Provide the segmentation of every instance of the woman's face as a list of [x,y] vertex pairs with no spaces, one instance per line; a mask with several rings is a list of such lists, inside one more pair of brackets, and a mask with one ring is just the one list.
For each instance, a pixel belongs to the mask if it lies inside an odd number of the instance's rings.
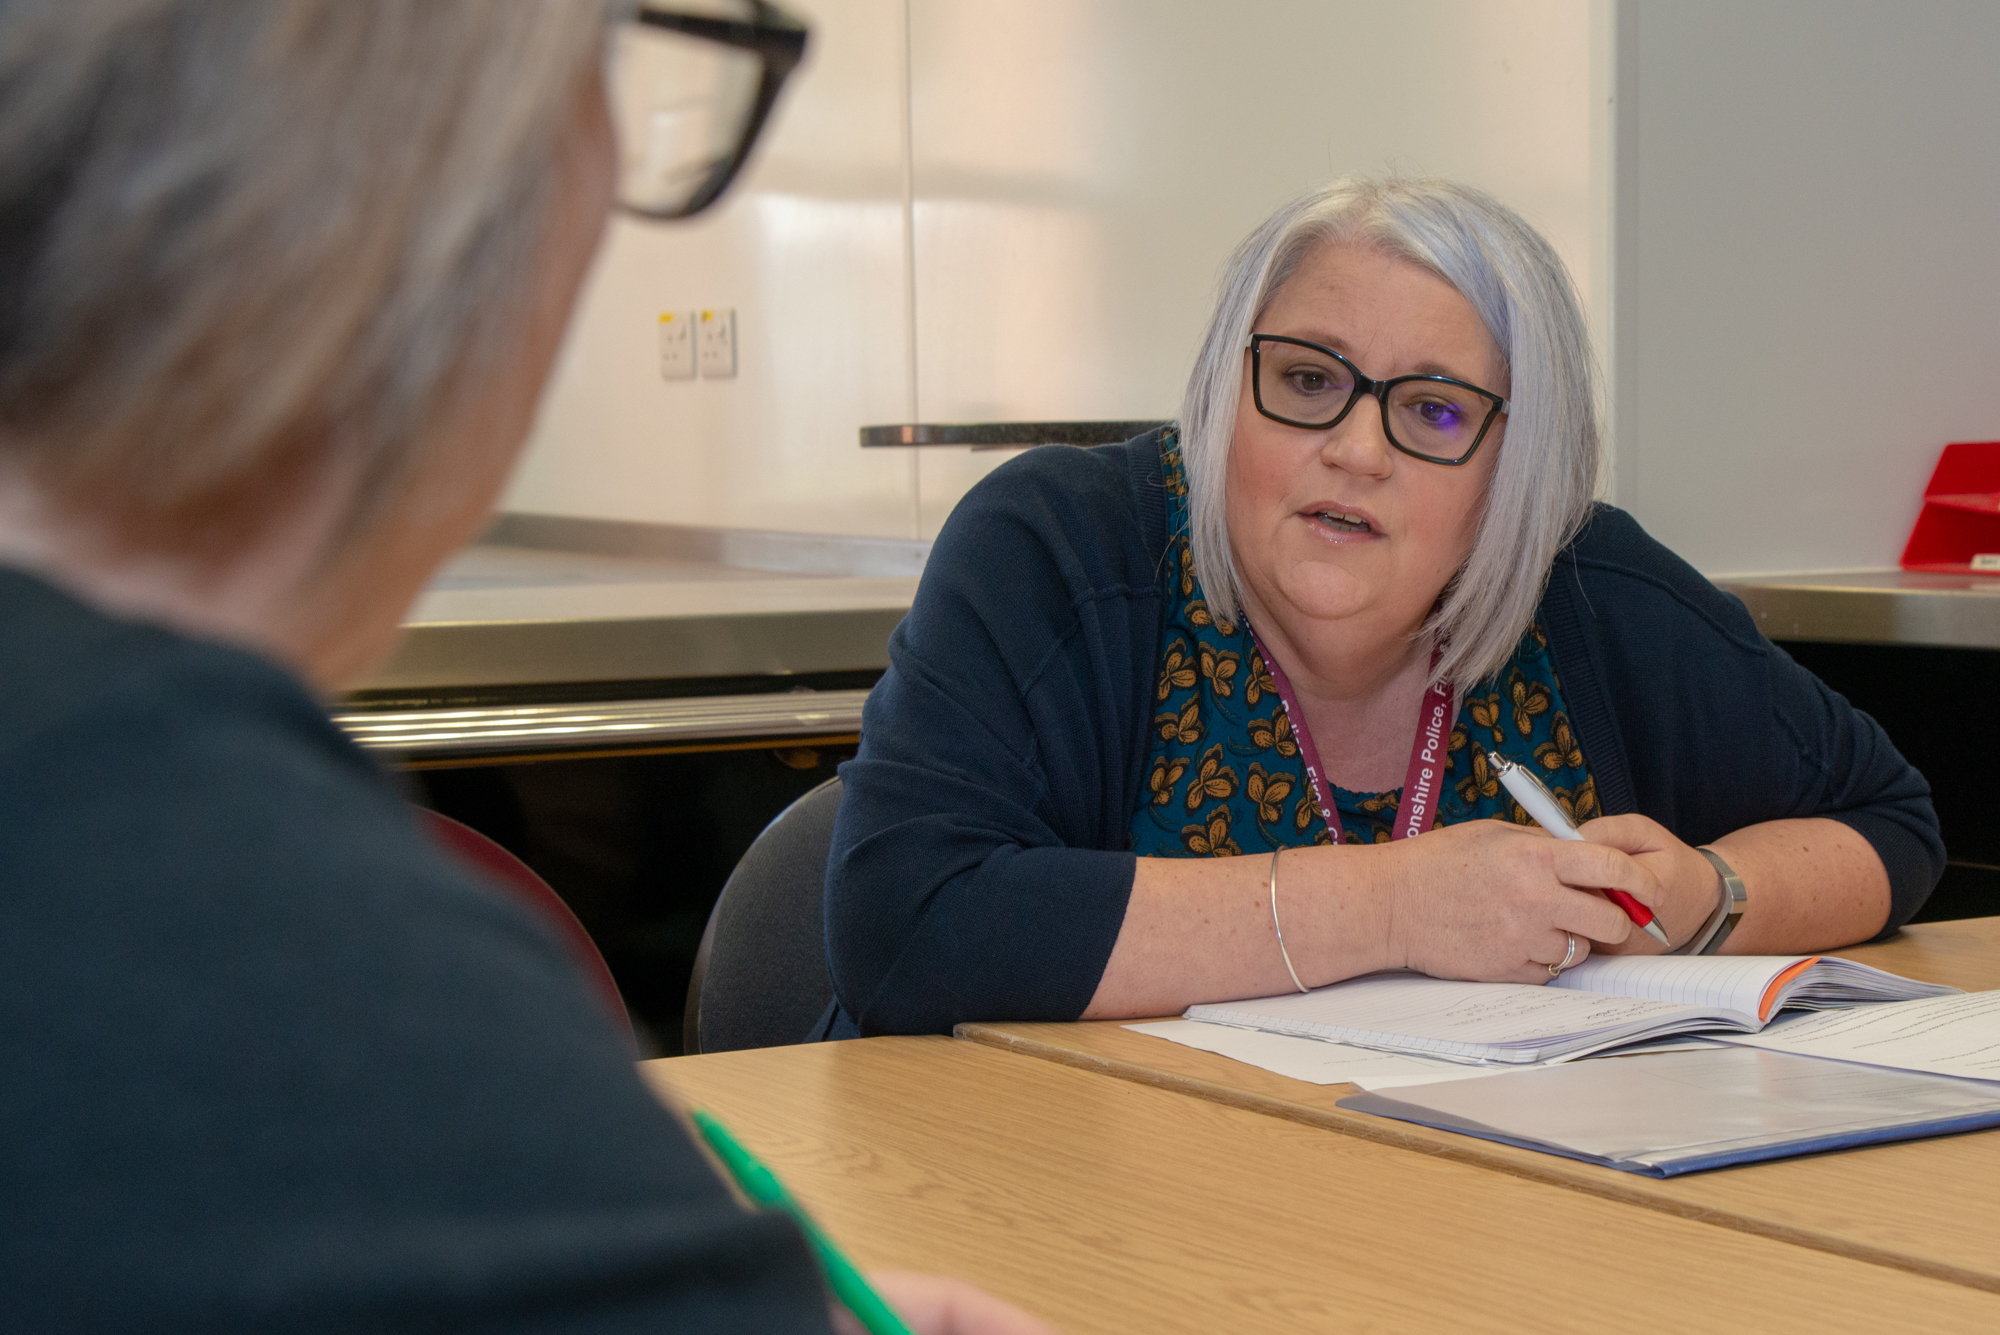
[[[1451,468],[1397,452],[1385,437],[1378,400],[1366,396],[1331,430],[1311,430],[1285,425],[1260,415],[1252,396],[1248,352],[1227,472],[1226,514],[1230,541],[1253,626],[1274,629],[1297,653],[1336,623],[1362,634],[1406,636],[1417,628],[1469,551],[1482,501],[1500,449],[1505,418],[1496,420],[1471,462]],[[1275,295],[1253,331],[1308,340],[1341,352],[1367,377],[1382,380],[1409,374],[1442,374],[1506,396],[1510,390],[1502,354],[1473,308],[1447,281],[1418,266],[1365,245],[1332,245],[1311,256]]]

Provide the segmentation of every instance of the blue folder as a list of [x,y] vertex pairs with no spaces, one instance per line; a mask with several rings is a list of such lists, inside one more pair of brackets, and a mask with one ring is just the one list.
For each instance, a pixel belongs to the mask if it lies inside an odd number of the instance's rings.
[[2000,1084],[1742,1047],[1717,1049],[1597,1058],[1342,1099],[1337,1106],[1641,1174],[1663,1178],[1738,1164],[2000,1126]]

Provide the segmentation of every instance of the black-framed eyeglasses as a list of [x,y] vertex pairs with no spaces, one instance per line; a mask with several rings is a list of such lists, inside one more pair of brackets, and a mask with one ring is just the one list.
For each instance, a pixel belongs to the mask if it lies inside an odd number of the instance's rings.
[[612,38],[607,81],[620,152],[619,204],[631,212],[658,219],[686,218],[700,212],[720,196],[744,164],[787,78],[803,57],[809,40],[804,24],[763,0],[678,0],[675,4],[641,3],[630,19],[618,25]]
[[1507,399],[1469,383],[1439,375],[1407,375],[1377,382],[1365,376],[1346,357],[1321,345],[1285,336],[1252,334],[1249,345],[1255,406],[1263,416],[1283,424],[1310,430],[1327,430],[1341,423],[1362,397],[1374,397],[1380,404],[1385,435],[1394,448],[1413,457],[1448,466],[1463,465],[1473,457],[1495,420],[1510,410]]

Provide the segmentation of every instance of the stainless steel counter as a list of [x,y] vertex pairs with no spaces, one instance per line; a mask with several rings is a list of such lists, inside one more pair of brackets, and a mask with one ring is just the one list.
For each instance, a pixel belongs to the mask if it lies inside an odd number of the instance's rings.
[[1917,573],[1892,568],[1795,574],[1716,576],[1715,583],[1742,599],[1765,635],[1771,639],[2000,649],[2000,577]]
[[[414,607],[403,644],[337,717],[363,745],[414,759],[847,734],[857,731],[865,689],[785,690],[785,680],[809,674],[877,671],[886,666],[886,638],[910,607],[928,543],[736,532],[509,515],[479,544],[452,561]],[[2000,578],[1878,570],[1717,577],[1717,583],[1742,599],[1772,639],[2000,649]],[[589,684],[718,678],[754,678],[771,688],[750,694],[655,689],[615,700],[589,699]],[[481,693],[511,696],[500,703],[464,703]],[[414,708],[397,696],[435,699],[437,705]]]
[[[685,677],[795,674],[886,667],[886,639],[909,608],[917,580],[907,577],[798,577],[739,572],[656,572],[634,572],[621,581],[606,580],[435,587],[418,599],[399,650],[362,685],[370,690],[416,690]],[[514,555],[473,550],[467,563]]]
[[797,535],[757,534],[509,516],[482,542],[452,560],[411,610],[405,641],[362,687],[371,691],[414,691],[651,679],[800,674],[885,667],[887,636],[911,605],[926,544]]
[[[748,533],[508,516],[487,537],[449,563],[413,608],[401,646],[335,717],[363,746],[415,757],[854,733],[866,690],[791,691],[784,680],[808,674],[863,672],[885,668],[887,636],[909,608],[928,543]],[[770,691],[726,695],[653,692],[664,697],[563,703],[589,684],[749,677],[769,680]],[[452,698],[510,695],[504,704],[468,706]],[[436,707],[411,708],[397,696],[439,700]],[[540,687],[551,688],[549,703],[533,698]]]

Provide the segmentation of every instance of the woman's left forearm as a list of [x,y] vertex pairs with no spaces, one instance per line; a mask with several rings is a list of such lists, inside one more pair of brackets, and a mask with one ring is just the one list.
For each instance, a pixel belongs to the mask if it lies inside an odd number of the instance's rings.
[[1892,907],[1889,878],[1876,849],[1851,826],[1824,817],[1772,821],[1746,827],[1708,844],[1743,880],[1748,897],[1744,914],[1721,952],[1729,954],[1793,954],[1834,948],[1865,940],[1882,931]]

